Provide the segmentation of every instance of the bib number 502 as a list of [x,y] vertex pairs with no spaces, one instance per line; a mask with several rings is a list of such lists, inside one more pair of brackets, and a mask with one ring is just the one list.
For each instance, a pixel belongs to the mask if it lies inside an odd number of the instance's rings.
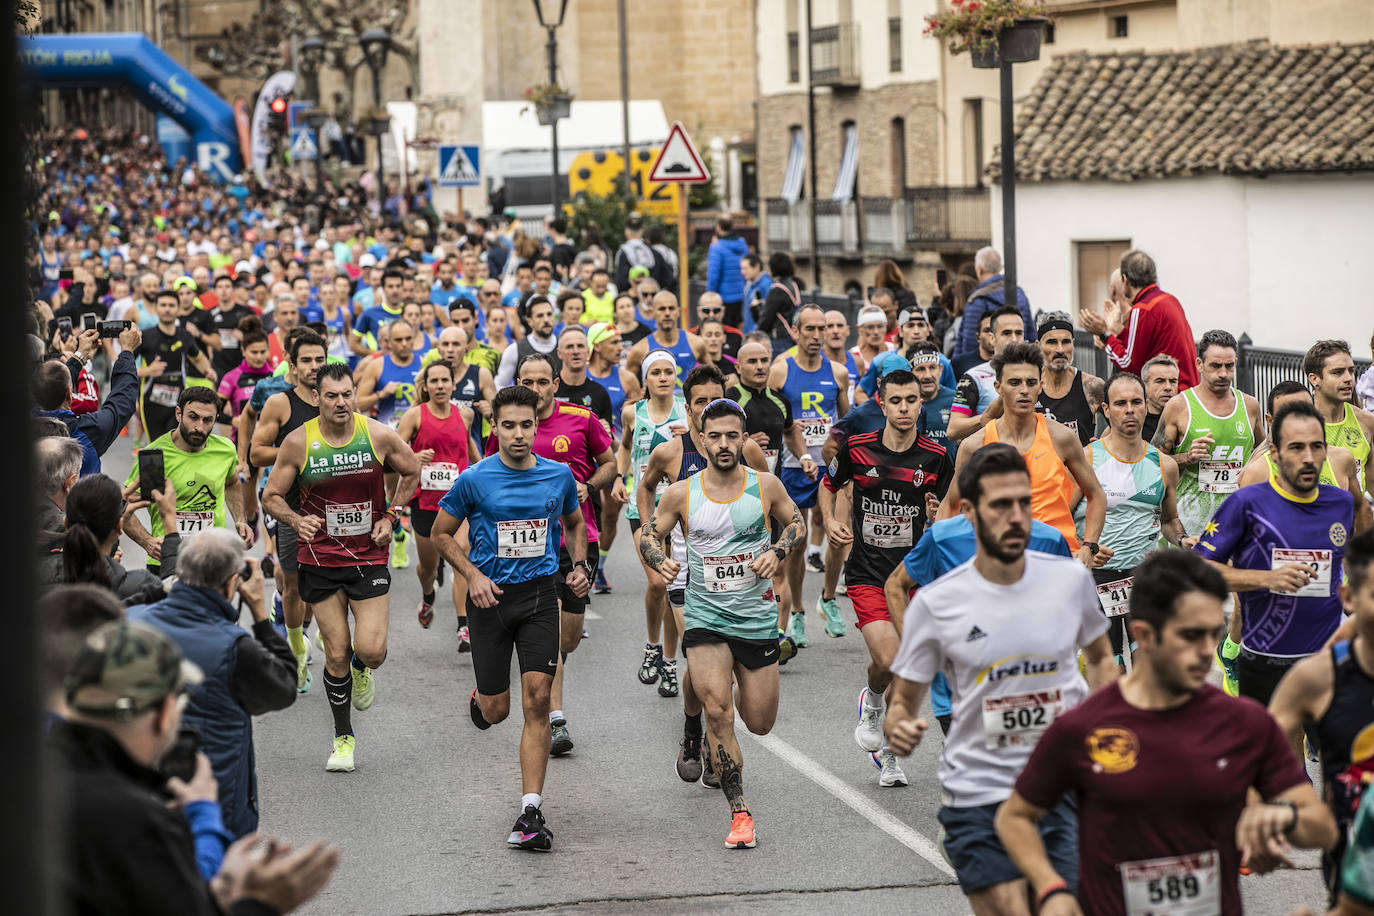
[[1172,902],[1194,898],[1198,896],[1200,889],[1198,879],[1193,875],[1189,874],[1181,876],[1171,876],[1160,879],[1151,879],[1148,883],[1147,888],[1150,902],[1157,904],[1167,901]]
[[1046,709],[1041,706],[1002,710],[1001,716],[1004,728],[1008,730],[1019,730],[1047,726]]

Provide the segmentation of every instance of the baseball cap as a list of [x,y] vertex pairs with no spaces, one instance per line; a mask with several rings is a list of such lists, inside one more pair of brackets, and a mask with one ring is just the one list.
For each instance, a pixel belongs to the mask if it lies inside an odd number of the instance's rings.
[[173,284],[173,290],[179,290],[184,287],[188,287],[194,290],[197,288],[196,281],[192,278],[188,276],[183,276],[176,279]]
[[635,211],[628,214],[625,223],[626,228],[637,230],[642,228],[642,215]]
[[919,307],[904,309],[899,315],[897,324],[899,328],[912,321],[920,320],[929,323],[927,315],[924,309]]
[[633,280],[650,276],[650,271],[648,267],[641,265],[635,265],[630,268],[628,274],[630,280]]
[[589,327],[587,332],[589,345],[594,346],[602,342],[612,339],[617,336],[618,332],[616,328],[613,324],[602,322],[598,322],[593,324]]
[[875,357],[859,384],[866,394],[872,396],[877,389],[877,381],[893,372],[901,370],[911,371],[911,363],[897,351],[887,351]]
[[369,252],[361,255],[358,260],[357,266],[361,268],[368,268],[376,266],[377,262],[376,256]]
[[148,626],[124,620],[107,623],[92,632],[78,653],[65,680],[66,699],[71,708],[84,715],[132,717],[154,708],[168,696],[203,682],[203,674],[197,666],[185,660],[177,646],[158,631]]
[[245,260],[240,260],[235,266],[234,273],[235,275],[248,274],[253,274],[251,263]]

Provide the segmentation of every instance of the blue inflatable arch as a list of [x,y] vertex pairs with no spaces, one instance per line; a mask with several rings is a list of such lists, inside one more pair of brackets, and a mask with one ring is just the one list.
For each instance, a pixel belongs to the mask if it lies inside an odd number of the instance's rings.
[[197,165],[208,174],[226,181],[243,168],[235,118],[231,106],[209,89],[141,33],[81,33],[17,38],[20,62],[31,86],[43,88],[66,88],[123,85],[145,105],[179,123],[191,137]]

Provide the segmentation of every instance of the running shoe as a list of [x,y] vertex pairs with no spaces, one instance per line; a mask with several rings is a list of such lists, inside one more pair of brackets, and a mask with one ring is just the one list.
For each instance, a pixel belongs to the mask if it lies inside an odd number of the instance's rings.
[[475,726],[481,730],[485,730],[491,728],[491,723],[487,722],[483,716],[479,705],[477,701],[477,690],[475,687],[470,695],[469,707],[470,716]]
[[809,570],[818,573],[825,573],[825,564],[820,552],[815,553],[808,553],[805,563]]
[[355,737],[351,735],[334,736],[331,753],[326,764],[326,772],[352,772],[355,768],[354,758],[355,744]]
[[595,594],[611,594],[612,588],[605,576],[604,570],[598,567],[594,580],[594,585],[593,589]]
[[797,653],[797,648],[795,643],[791,637],[783,635],[779,635],[779,666],[786,665]]
[[808,644],[805,627],[805,613],[791,613],[788,631],[788,635],[792,640],[796,648],[805,648]]
[[306,655],[296,656],[297,670],[297,690],[298,694],[303,694],[308,691],[312,683],[312,675],[308,668],[309,660],[308,652]]
[[433,610],[434,604],[426,601],[422,598],[417,614],[418,621],[423,628],[428,629],[433,621],[434,614]]
[[662,647],[645,644],[644,657],[638,676],[640,683],[647,685],[653,685],[659,680],[661,663],[663,658]]
[[676,659],[671,660],[661,659],[659,663],[660,681],[657,689],[660,696],[667,698],[677,697],[679,693]]
[[551,736],[550,755],[554,757],[563,757],[573,750],[574,744],[567,727],[565,719],[560,718],[551,723]]
[[862,750],[872,753],[881,749],[884,742],[882,728],[885,710],[881,708],[875,709],[869,707],[864,703],[869,693],[869,688],[865,687],[861,690],[859,702],[859,721],[854,733],[856,742]]
[[393,533],[391,556],[391,567],[398,569],[405,568],[409,565],[409,561],[406,535],[403,528]]
[[445,569],[446,564],[441,557],[438,562],[436,574],[436,585],[441,588],[444,585]]
[[461,654],[471,652],[471,646],[469,630],[468,626],[462,626],[458,628],[458,652]]
[[825,619],[825,631],[827,635],[833,638],[843,637],[846,633],[847,629],[840,612],[838,603],[834,598],[830,599],[818,598],[817,610]]
[[273,627],[284,640],[287,638],[281,594],[279,592],[274,595],[273,604],[273,608],[270,617]]
[[701,776],[701,785],[705,788],[715,790],[720,790],[720,783],[711,765],[710,758],[709,745],[707,751],[702,757],[703,766]]
[[676,761],[676,772],[680,779],[689,783],[698,781],[702,776],[703,769],[701,753],[702,736],[690,736],[684,735],[680,742],[680,751]]
[[1232,641],[1228,636],[1217,650],[1217,656],[1223,672],[1223,691],[1230,696],[1238,696],[1238,657],[1241,645]]
[[725,841],[725,847],[739,849],[752,848],[756,846],[754,821],[750,813],[746,811],[732,813],[731,830]]
[[895,755],[887,747],[870,755],[875,765],[880,771],[878,784],[882,787],[908,786],[908,780]]
[[527,805],[513,827],[507,842],[512,847],[535,851],[547,851],[551,849],[552,835],[545,822],[541,810],[533,805]]
[[375,682],[371,669],[365,668],[360,672],[356,667],[349,665],[352,673],[352,701],[355,709],[362,711],[370,708],[375,699]]

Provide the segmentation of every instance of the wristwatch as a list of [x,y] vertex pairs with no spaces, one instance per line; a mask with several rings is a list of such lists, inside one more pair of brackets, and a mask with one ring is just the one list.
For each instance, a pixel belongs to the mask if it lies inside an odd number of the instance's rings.
[[589,580],[595,576],[591,564],[587,561],[583,560],[573,564],[576,567],[580,567],[583,569],[584,573]]
[[1100,549],[1099,543],[1092,541],[1083,541],[1081,546],[1088,548],[1093,556],[1098,556]]
[[786,559],[787,553],[783,548],[776,546],[770,548],[778,558],[779,561],[783,561]]

